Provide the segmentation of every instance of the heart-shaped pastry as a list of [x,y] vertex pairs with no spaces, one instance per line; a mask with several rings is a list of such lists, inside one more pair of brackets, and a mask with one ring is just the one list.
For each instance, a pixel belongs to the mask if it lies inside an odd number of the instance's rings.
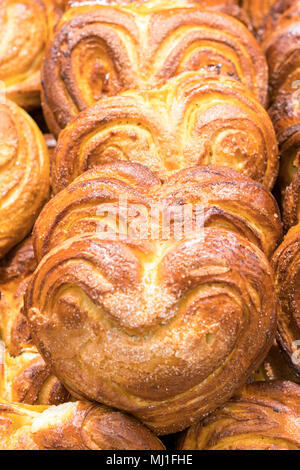
[[[271,195],[261,186],[232,170],[200,167],[182,171],[172,177],[163,185],[148,169],[136,164],[117,163],[87,172],[48,203],[35,228],[35,251],[41,261],[31,280],[26,296],[25,307],[35,342],[47,363],[72,393],[131,412],[157,433],[171,433],[183,429],[227,400],[247,379],[262,360],[274,340],[277,303],[270,266],[263,252],[247,239],[255,240],[268,251],[272,231],[269,214],[276,207]],[[128,222],[131,229],[137,213],[143,215],[142,222],[148,227],[139,238],[130,231],[125,235],[118,230],[123,221],[123,207],[116,204],[127,194]],[[204,229],[192,231],[193,224],[177,238],[177,231],[185,221],[184,216],[174,217],[177,207],[191,207],[191,222],[202,207]],[[169,209],[170,235],[166,237],[159,219],[156,238],[147,217],[158,204],[163,214]],[[273,216],[273,237],[280,233],[279,217]],[[117,212],[117,227],[113,219]]]
[[60,134],[52,164],[52,184],[55,192],[61,190],[83,172],[97,165],[117,160],[135,161],[147,166],[161,178],[165,178],[177,170],[196,165],[220,165],[234,168],[261,183],[271,189],[276,180],[278,169],[278,151],[275,133],[268,114],[247,89],[236,81],[225,76],[210,74],[187,73],[168,81],[166,85],[150,91],[128,92],[120,96],[104,99],[98,104],[84,111]]
[[64,14],[52,42],[47,51],[42,71],[43,107],[48,126],[52,133],[56,135],[82,110],[105,97],[118,94],[123,90],[151,88],[182,72],[215,70],[231,76],[245,85],[258,99],[265,106],[267,101],[267,65],[263,54],[258,44],[245,25],[231,16],[216,11],[202,10],[199,6],[177,7],[170,8],[170,5],[134,5],[111,6],[92,4],[71,8]]

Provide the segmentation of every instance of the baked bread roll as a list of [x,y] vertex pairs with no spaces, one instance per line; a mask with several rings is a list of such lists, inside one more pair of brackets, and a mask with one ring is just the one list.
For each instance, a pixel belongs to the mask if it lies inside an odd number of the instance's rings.
[[28,323],[23,311],[23,297],[28,283],[36,265],[31,238],[28,238],[1,260],[0,271],[0,331],[4,344],[1,364],[0,383],[0,397],[11,402],[19,402],[31,404],[58,404],[69,400],[69,394],[58,379],[52,375],[50,369],[40,355],[33,343]]
[[[160,181],[147,169],[136,164],[116,163],[86,173],[49,203],[47,231],[44,221],[46,209],[35,227],[35,250],[39,258],[55,244],[54,248],[44,256],[33,276],[26,294],[25,311],[30,322],[35,344],[53,371],[76,397],[85,397],[132,413],[157,433],[166,434],[183,429],[227,400],[247,379],[262,361],[273,341],[275,331],[277,302],[271,269],[263,252],[246,238],[255,239],[267,248],[269,235],[263,240],[262,227],[269,217],[260,215],[259,202],[264,210],[275,210],[274,202],[261,186],[231,170],[199,167],[175,174],[160,190]],[[170,216],[170,232],[167,238],[160,226],[153,236],[153,224],[136,216],[139,211],[145,216],[151,204],[160,202],[162,213],[175,211],[175,207],[190,206],[194,217],[196,209],[203,206],[207,228],[198,232],[192,227],[176,238],[175,219]],[[122,211],[117,204],[126,193],[130,224],[127,237],[123,238],[114,224],[113,215],[122,224]],[[150,227],[152,231],[135,236],[133,221],[139,227]],[[181,215],[176,219],[176,229],[182,228],[183,220]],[[241,201],[242,192],[248,196]],[[278,218],[273,216],[275,226]]]
[[47,42],[52,34],[52,31],[61,13],[60,9],[53,3],[53,0],[1,0],[0,19],[1,38],[0,41],[0,81],[4,83],[6,96],[21,106],[27,108],[31,108],[40,105],[40,70]]
[[267,98],[267,67],[262,51],[249,31],[241,22],[230,16],[218,12],[203,10],[196,6],[183,8],[149,7],[134,5],[115,7],[92,4],[69,9],[63,16],[52,42],[47,51],[42,71],[43,109],[50,130],[56,136],[80,111],[105,97],[118,94],[127,89],[152,87],[162,83],[173,76],[192,70],[207,70],[218,69],[241,82],[252,91],[265,106]]
[[[40,214],[33,231],[36,257],[39,261],[52,249],[71,237],[89,233],[95,233],[100,230],[112,234],[121,229],[124,218],[122,214],[122,197],[127,205],[128,221],[128,237],[138,237],[144,235],[134,231],[140,221],[142,230],[151,225],[151,203],[157,201],[166,208],[179,207],[183,204],[191,204],[195,212],[198,207],[203,207],[203,223],[205,227],[220,227],[239,234],[258,246],[270,258],[281,240],[282,230],[279,210],[275,199],[264,187],[235,171],[225,167],[196,167],[177,172],[163,183],[147,168],[140,165],[126,162],[115,162],[86,172],[78,178],[73,183],[50,200]],[[100,217],[101,211],[105,214],[106,205],[119,221],[117,226],[105,217]],[[137,220],[137,208],[142,206],[147,210],[142,213],[143,220]],[[144,240],[154,235],[150,233],[145,233]]]
[[189,429],[180,447],[185,450],[300,450],[300,429],[299,425],[300,415],[300,386],[291,382],[279,381],[270,383],[255,383],[247,386],[230,401],[217,411]]
[[270,189],[276,180],[278,169],[278,152],[276,138],[271,121],[267,113],[252,95],[237,81],[225,76],[214,74],[187,73],[168,81],[165,85],[159,88],[147,91],[126,92],[120,96],[104,99],[95,106],[84,111],[60,134],[53,161],[52,172],[52,185],[55,193],[63,189],[82,173],[91,167],[116,160],[125,160],[134,161],[146,165],[162,179],[179,169],[197,165],[213,164],[232,167],[260,182]]
[[0,434],[0,450],[7,450],[164,450],[163,444],[145,427],[132,417],[104,406],[83,402],[68,403],[57,406],[35,406],[11,404],[1,400],[0,407],[0,417],[1,421]]
[[283,242],[275,252],[272,262],[275,274],[275,281],[281,307],[278,320],[278,338],[293,370],[300,375],[300,361],[298,356],[300,332],[299,313],[298,315],[300,305],[299,300],[299,268],[300,226],[298,225],[290,229]]
[[34,122],[27,113],[11,101],[0,103],[0,157],[1,161],[0,180],[0,258],[4,256],[11,248],[23,239],[30,231],[39,212],[49,196],[49,158],[47,148],[43,136]]

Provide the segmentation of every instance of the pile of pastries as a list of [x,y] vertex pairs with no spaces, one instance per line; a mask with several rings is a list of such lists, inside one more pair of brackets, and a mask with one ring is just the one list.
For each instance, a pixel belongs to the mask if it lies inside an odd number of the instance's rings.
[[[0,450],[162,450],[166,448],[189,450],[300,450],[300,0],[132,0],[0,0],[0,425]],[[153,205],[169,216],[169,231],[167,235],[160,216],[152,227]],[[186,227],[182,207],[189,207],[191,226]],[[202,225],[193,229],[201,208]],[[123,234],[124,217],[130,229]]]

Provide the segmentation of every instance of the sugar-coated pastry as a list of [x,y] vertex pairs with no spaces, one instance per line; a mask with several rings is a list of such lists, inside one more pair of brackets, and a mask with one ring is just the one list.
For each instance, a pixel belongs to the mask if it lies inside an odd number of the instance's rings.
[[186,450],[300,450],[300,386],[294,383],[286,381],[278,381],[274,382],[258,382],[247,386],[225,405],[202,421],[192,426],[186,433],[182,440],[180,448]]
[[111,409],[103,405],[98,405],[85,402],[71,402],[55,406],[34,406],[14,404],[1,400],[0,405],[0,450],[165,450],[160,440],[145,427],[135,419],[119,411]]
[[122,95],[101,100],[98,104],[82,112],[61,132],[53,159],[52,174],[52,184],[55,193],[61,190],[84,171],[97,165],[117,160],[126,160],[133,161],[146,165],[162,179],[180,169],[196,165],[221,165],[234,168],[271,189],[276,180],[279,162],[276,138],[272,123],[266,111],[246,88],[233,79],[216,73],[202,74],[191,72],[167,81],[162,87],[147,91],[136,91],[126,92]]
[[44,113],[50,130],[55,136],[82,110],[105,97],[118,94],[122,91],[135,88],[151,88],[182,72],[218,69],[243,83],[265,105],[267,101],[267,65],[263,54],[255,39],[244,24],[233,17],[220,12],[202,9],[198,6],[175,7],[171,9],[154,4],[151,8],[141,5],[106,6],[97,4],[89,4],[71,8],[63,15],[52,42],[47,51],[42,74],[43,102]]
[[[174,174],[163,186],[149,170],[138,165],[120,162],[84,173],[72,186],[56,196],[42,215],[35,228],[35,252],[41,261],[30,282],[26,296],[25,311],[37,346],[52,370],[73,394],[101,402],[132,413],[157,433],[166,434],[183,429],[227,400],[259,366],[274,340],[277,304],[271,270],[266,257],[250,240],[270,251],[268,243],[280,229],[279,217],[270,217],[265,210],[276,211],[276,205],[263,187],[232,170],[199,167]],[[186,220],[175,210],[182,207],[191,208],[192,222],[196,217],[196,210],[203,208],[205,228],[191,226],[179,233]],[[165,235],[163,221],[148,223],[147,212],[156,203],[164,214],[170,211],[170,233]],[[122,228],[126,219],[120,202],[126,194],[129,228],[124,238]],[[135,227],[146,229],[145,233],[136,233]],[[44,223],[47,212],[49,225]]]
[[37,126],[28,114],[14,103],[8,100],[0,103],[0,160],[1,164],[0,171],[0,258],[4,256],[12,247],[25,238],[30,231],[39,212],[49,196],[49,157],[44,138]]

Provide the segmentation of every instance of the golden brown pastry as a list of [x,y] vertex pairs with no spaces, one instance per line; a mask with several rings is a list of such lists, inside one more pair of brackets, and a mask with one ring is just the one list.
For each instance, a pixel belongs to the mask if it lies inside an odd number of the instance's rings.
[[200,422],[192,426],[187,432],[180,447],[185,450],[300,450],[300,385],[285,381],[279,381],[270,383],[262,382],[248,385],[230,401],[217,411]]
[[275,23],[273,27],[264,38],[262,45],[265,52],[269,67],[271,93],[274,101],[279,91],[284,94],[289,93],[293,93],[295,89],[299,88],[300,74],[300,42],[299,38],[300,22],[300,0],[289,2],[290,9],[288,7]]
[[128,92],[116,97],[111,97],[84,111],[60,134],[52,165],[52,183],[55,194],[67,186],[72,180],[91,167],[116,160],[125,160],[134,161],[146,165],[160,177],[164,178],[179,169],[201,164],[212,164],[232,167],[260,182],[270,189],[276,180],[278,169],[278,152],[276,138],[270,118],[264,109],[250,93],[238,82],[228,77],[216,74],[187,73],[168,81],[165,85],[152,91]]
[[23,298],[27,285],[36,265],[31,239],[28,238],[1,260],[0,271],[0,333],[7,349],[3,349],[2,369],[0,375],[0,397],[11,402],[21,402],[31,404],[58,404],[69,400],[69,394],[58,379],[52,375],[50,369],[42,358],[33,344],[27,320],[23,313]]
[[68,403],[57,406],[35,406],[12,404],[1,400],[0,407],[0,418],[1,422],[0,433],[0,450],[164,450],[163,444],[145,427],[133,418],[119,411],[110,409],[105,406],[82,402]]
[[31,108],[39,105],[40,101],[40,70],[47,42],[52,34],[53,29],[60,15],[60,11],[58,7],[54,5],[53,0],[1,0],[0,17],[0,28],[1,32],[0,45],[0,81],[4,84],[6,96],[21,106],[27,108]]
[[0,258],[4,256],[11,248],[19,242],[29,233],[40,210],[49,197],[49,158],[47,148],[43,136],[34,122],[27,113],[11,101],[0,103],[0,160],[1,164],[0,175]]
[[[181,430],[225,401],[242,385],[262,361],[273,341],[275,331],[277,302],[274,289],[272,272],[264,255],[248,238],[267,248],[272,229],[266,227],[266,239],[262,232],[265,221],[270,221],[265,209],[276,210],[274,202],[262,187],[231,169],[198,167],[174,174],[164,186],[148,169],[138,165],[119,162],[84,174],[69,188],[55,197],[37,223],[35,230],[35,251],[40,258],[48,242],[54,248],[44,256],[33,276],[26,295],[26,314],[29,319],[35,343],[51,368],[72,393],[130,412],[158,433],[165,434]],[[190,205],[194,219],[196,210],[203,205],[206,230],[186,230],[176,237],[183,223],[182,215],[175,218],[175,208]],[[148,205],[160,202],[162,213],[170,212],[170,234],[166,237],[161,224],[147,223]],[[113,215],[123,225],[123,207],[117,205],[126,193],[129,213],[129,232],[124,239],[122,230],[114,226]],[[134,231],[135,226],[152,229],[138,234]],[[275,214],[272,224],[281,231]],[[47,211],[49,226],[42,223]],[[144,219],[137,218],[139,211]],[[96,224],[94,219],[96,202]]]
[[183,8],[149,7],[136,5],[122,6],[85,5],[71,8],[64,14],[51,44],[47,51],[42,73],[43,105],[44,113],[50,130],[56,136],[80,111],[97,102],[101,98],[117,94],[127,89],[151,87],[185,71],[218,69],[240,81],[251,90],[262,103],[266,105],[267,95],[267,67],[262,51],[249,31],[241,22],[226,14],[201,9],[197,6]]
[[259,36],[261,35],[264,27],[267,15],[270,13],[271,8],[277,0],[241,0],[241,4],[246,11],[249,15],[256,34]]
[[278,338],[283,349],[289,361],[291,367],[299,374],[300,370],[299,347],[300,331],[299,310],[300,306],[299,297],[299,285],[300,265],[299,261],[300,247],[300,225],[297,225],[290,229],[283,242],[276,251],[273,257],[272,263],[274,268],[276,286],[281,306],[278,321]]
[[[203,222],[206,227],[218,227],[238,233],[259,247],[270,258],[281,239],[282,233],[279,209],[274,198],[264,187],[233,170],[222,167],[196,167],[177,172],[162,184],[149,169],[140,165],[126,162],[115,162],[86,172],[49,202],[42,211],[34,227],[34,241],[36,257],[39,261],[53,248],[61,244],[70,237],[95,232],[100,229],[112,232],[122,226],[121,221],[117,227],[104,217],[100,219],[101,207],[106,205],[120,217],[120,197],[126,198],[131,227],[138,228],[134,222],[136,215],[135,207],[143,205],[147,210],[147,214],[143,213],[144,220],[143,229],[146,225],[150,226],[151,206],[152,201],[160,201],[166,208],[186,204],[203,208]],[[133,230],[128,235],[133,236]],[[130,211],[132,206],[132,216]]]

